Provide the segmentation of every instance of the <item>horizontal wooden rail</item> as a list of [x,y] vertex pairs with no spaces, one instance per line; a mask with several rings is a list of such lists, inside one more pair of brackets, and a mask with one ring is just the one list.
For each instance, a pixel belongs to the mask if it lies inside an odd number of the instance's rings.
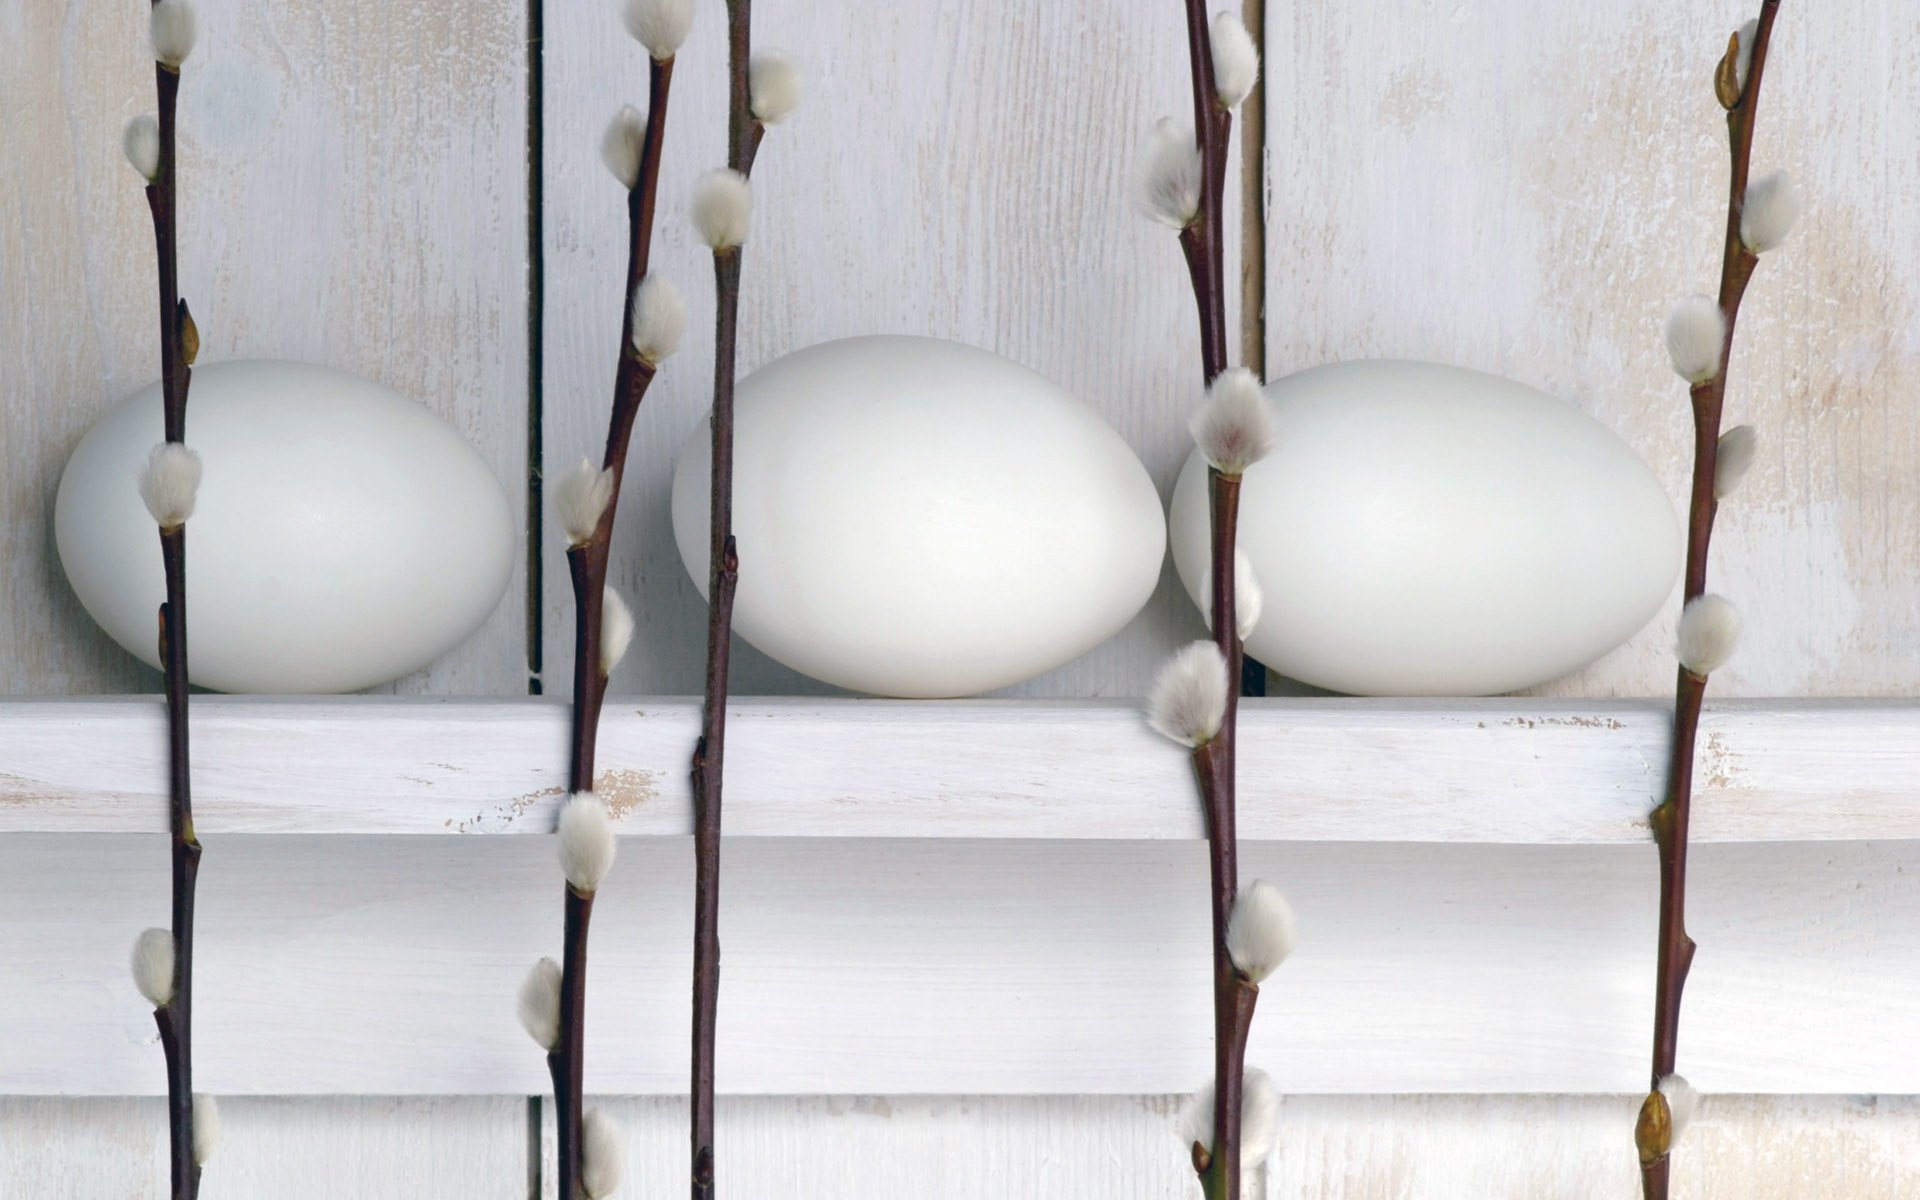
[[[737,703],[733,719],[742,732],[730,749],[730,836],[845,838],[1199,839],[1183,754],[1147,730],[1134,705],[1126,702],[758,700]],[[1609,845],[1647,841],[1645,818],[1658,794],[1668,732],[1664,703],[1634,701],[1434,700],[1250,700],[1242,711],[1242,837],[1255,840]],[[564,710],[559,703],[348,698],[273,700],[205,697],[194,704],[196,816],[202,833],[396,834],[549,833],[561,797],[555,764],[563,762]],[[1706,716],[1694,837],[1702,842],[1920,839],[1920,702],[1758,701],[1717,704]],[[163,716],[157,698],[0,702],[0,832],[149,832],[164,828]],[[610,700],[602,729],[600,785],[627,836],[689,833],[691,800],[684,768],[698,718],[693,700],[635,698]]]

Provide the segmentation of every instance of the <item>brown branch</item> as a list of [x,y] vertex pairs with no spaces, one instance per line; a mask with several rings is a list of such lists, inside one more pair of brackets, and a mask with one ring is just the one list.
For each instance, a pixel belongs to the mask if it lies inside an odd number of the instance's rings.
[[580,1132],[584,1106],[583,1062],[588,934],[594,894],[580,894],[569,885],[565,889],[564,948],[560,996],[561,1036],[547,1058],[554,1088],[558,1137],[558,1196],[563,1200],[579,1200]]
[[[715,250],[716,316],[714,399],[711,417],[710,527],[707,648],[702,729],[690,764],[695,801],[695,917],[690,1102],[690,1193],[698,1200],[709,1200],[715,1194],[714,1099],[720,955],[718,931],[724,754],[731,637],[731,615],[740,566],[732,530],[733,405],[742,247]],[[728,0],[728,167],[749,177],[764,130],[750,109],[751,0]]]
[[[1714,488],[1718,444],[1734,335],[1740,306],[1758,259],[1740,238],[1757,108],[1778,0],[1763,0],[1743,94],[1733,95],[1731,63],[1724,59],[1716,73],[1716,89],[1728,106],[1730,165],[1728,212],[1718,302],[1726,323],[1719,370],[1713,378],[1690,389],[1695,433],[1683,605],[1705,594],[1711,535],[1717,511]],[[1667,794],[1650,819],[1660,863],[1659,930],[1650,1092],[1676,1070],[1681,1001],[1696,945],[1685,930],[1686,884],[1691,800],[1699,721],[1707,680],[1682,667],[1677,672],[1674,728]],[[1642,1121],[1645,1136],[1656,1140],[1641,1146],[1643,1197],[1647,1200],[1665,1200],[1669,1192],[1671,1125]]]
[[1199,216],[1179,235],[1193,280],[1200,321],[1204,378],[1209,385],[1227,366],[1224,261],[1224,195],[1232,112],[1219,103],[1214,79],[1208,16],[1205,0],[1186,0],[1192,82],[1195,137],[1202,161],[1202,173]]
[[[1226,929],[1238,894],[1235,780],[1235,736],[1243,657],[1235,616],[1235,547],[1240,477],[1208,471],[1212,559],[1209,608],[1214,636],[1228,667],[1227,705],[1219,735],[1194,753],[1208,833],[1214,974],[1215,1106],[1212,1152],[1195,1161],[1208,1200],[1238,1200],[1240,1194],[1242,1087],[1246,1046],[1257,991],[1240,979],[1227,950]],[[1224,256],[1224,203],[1232,112],[1219,102],[1214,76],[1208,11],[1204,0],[1186,0],[1195,136],[1203,167],[1197,219],[1180,232],[1180,240],[1193,286],[1201,331],[1204,382],[1209,385],[1227,368],[1226,311]]]
[[[171,869],[171,928],[175,959],[172,999],[156,1013],[167,1068],[171,1195],[176,1200],[194,1200],[202,1174],[193,1154],[192,1068],[192,976],[195,891],[201,850],[192,821],[188,716],[188,673],[184,527],[160,528],[166,596],[159,622],[169,736],[169,814]],[[183,443],[191,366],[199,342],[178,282],[176,113],[180,79],[179,69],[155,62],[159,151],[156,174],[145,190],[155,235],[164,440]]]
[[[649,109],[638,177],[628,193],[628,263],[624,279],[619,355],[602,468],[613,476],[609,499],[589,540],[566,551],[575,605],[575,647],[568,776],[570,793],[594,789],[598,725],[610,679],[601,664],[602,615],[613,531],[634,421],[657,370],[641,357],[633,344],[634,296],[648,270],[673,62],[650,59]],[[588,928],[593,897],[579,895],[569,886],[566,891],[559,1036],[549,1057],[558,1126],[559,1194],[563,1200],[576,1200],[580,1167],[580,1126],[584,1110],[583,1075]]]
[[710,481],[710,549],[709,610],[702,732],[692,759],[695,822],[696,889],[691,1066],[691,1158],[692,1196],[705,1200],[714,1194],[714,1094],[720,954],[718,934],[722,795],[731,616],[739,566],[731,525],[733,425],[733,388],[739,284],[740,258],[738,247],[714,253],[717,293],[715,388],[712,421],[712,475]]

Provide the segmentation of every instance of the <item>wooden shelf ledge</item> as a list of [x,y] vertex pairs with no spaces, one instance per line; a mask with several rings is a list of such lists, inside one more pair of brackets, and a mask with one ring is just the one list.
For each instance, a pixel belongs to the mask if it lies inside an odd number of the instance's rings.
[[[742,837],[1189,840],[1203,836],[1183,753],[1147,730],[1132,701],[903,701],[774,699],[736,703],[728,759],[728,835]],[[1241,836],[1247,840],[1519,844],[1640,843],[1664,779],[1669,717],[1659,701],[1266,699],[1242,707]],[[381,697],[274,699],[204,696],[193,703],[195,810],[201,834],[424,835],[550,832],[561,796],[565,709],[559,701],[416,700]],[[1740,701],[1710,705],[1703,723],[1694,837],[1703,843],[1920,839],[1920,701]],[[164,722],[158,697],[0,701],[0,833],[155,833],[164,829]],[[686,763],[697,725],[697,700],[635,697],[609,700],[600,736],[601,786],[626,836],[680,836],[692,825]]]

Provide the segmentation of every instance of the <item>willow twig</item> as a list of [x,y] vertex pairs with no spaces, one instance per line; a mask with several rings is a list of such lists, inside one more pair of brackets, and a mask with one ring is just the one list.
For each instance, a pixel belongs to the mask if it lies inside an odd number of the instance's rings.
[[767,125],[785,118],[798,103],[799,79],[791,63],[776,55],[751,54],[751,0],[728,0],[728,85],[727,168],[704,177],[694,201],[694,220],[713,254],[716,289],[715,350],[709,491],[709,558],[707,644],[701,731],[689,765],[694,798],[695,910],[690,1087],[690,1189],[696,1200],[709,1200],[715,1193],[714,1105],[720,965],[719,902],[724,759],[731,642],[731,619],[740,566],[732,525],[734,402],[742,250],[751,203],[749,179]]
[[1671,1097],[1692,1091],[1675,1075],[1683,991],[1697,946],[1685,929],[1689,828],[1698,728],[1709,673],[1730,653],[1734,627],[1731,606],[1706,593],[1709,551],[1718,502],[1729,486],[1719,462],[1727,375],[1739,309],[1761,251],[1771,247],[1771,237],[1754,246],[1742,222],[1751,221],[1749,175],[1757,108],[1779,0],[1764,0],[1758,21],[1735,35],[1715,74],[1715,90],[1727,112],[1730,147],[1729,199],[1720,283],[1712,308],[1681,306],[1668,330],[1677,371],[1689,379],[1694,436],[1679,667],[1677,673],[1671,762],[1665,799],[1650,817],[1660,863],[1659,929],[1650,1089],[1635,1129],[1645,1200],[1664,1200],[1668,1196],[1672,1146],[1684,1122]]
[[[715,360],[711,430],[709,604],[702,729],[691,764],[695,809],[695,916],[690,1097],[690,1193],[698,1200],[707,1200],[715,1194],[714,1107],[720,955],[718,930],[723,772],[730,659],[732,609],[740,565],[732,530],[733,406],[742,246],[713,245],[716,289]],[[728,169],[749,179],[759,143],[758,124],[750,111],[749,72],[751,25],[751,0],[728,0]]]
[[[522,992],[522,1017],[536,1040],[546,1046],[555,1097],[559,1194],[563,1200],[596,1200],[618,1183],[617,1137],[611,1123],[585,1112],[583,1087],[587,958],[590,921],[597,887],[612,859],[613,839],[604,804],[594,795],[597,731],[611,674],[632,639],[632,616],[607,583],[612,538],[633,425],[660,362],[677,347],[685,309],[669,284],[648,274],[674,55],[686,35],[691,8],[680,0],[632,0],[624,12],[630,30],[649,50],[649,104],[644,119],[630,107],[615,115],[601,147],[608,168],[626,190],[628,264],[622,282],[621,340],[605,444],[599,468],[585,459],[554,488],[560,519],[569,536],[567,558],[575,610],[575,650],[568,766],[569,800],[560,822],[560,851],[565,875],[562,962],[539,964]],[[584,1131],[590,1117],[601,1122],[598,1160]]]
[[[186,404],[199,339],[186,303],[180,298],[178,274],[176,117],[181,65],[193,47],[196,17],[183,0],[155,0],[150,9],[150,33],[155,59],[157,116],[150,124],[139,118],[127,128],[126,147],[129,160],[144,177],[156,248],[164,438],[141,477],[141,492],[158,524],[166,597],[159,610],[159,648],[163,667],[168,727],[171,876],[170,972],[163,989],[150,971],[141,988],[155,1004],[155,1017],[167,1066],[171,1196],[178,1200],[196,1197],[210,1135],[196,1147],[192,1068],[192,1003],[195,892],[202,849],[193,827],[189,746],[185,520],[191,513],[200,473],[199,460],[185,446]],[[136,952],[136,977],[143,975]]]

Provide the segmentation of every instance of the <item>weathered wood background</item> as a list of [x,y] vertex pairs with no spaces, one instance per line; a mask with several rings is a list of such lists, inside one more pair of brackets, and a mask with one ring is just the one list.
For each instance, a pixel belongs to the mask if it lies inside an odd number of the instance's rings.
[[[544,38],[529,47],[538,0],[405,0],[264,6],[201,0],[203,34],[183,95],[183,280],[212,358],[274,355],[323,361],[392,383],[454,421],[517,494],[597,440],[617,338],[618,198],[594,152],[607,113],[644,95],[644,54],[622,33],[612,0],[544,7]],[[1712,285],[1725,159],[1707,71],[1751,3],[1542,5],[1526,0],[1390,0],[1348,5],[1268,1],[1266,344],[1269,374],[1362,354],[1422,357],[1504,372],[1578,403],[1640,448],[1678,495],[1685,451],[1685,397],[1664,366],[1657,326],[1675,298]],[[743,368],[825,337],[915,331],[980,343],[1052,375],[1108,416],[1166,486],[1182,458],[1198,348],[1173,239],[1131,213],[1124,186],[1148,121],[1184,109],[1180,7],[1166,0],[1019,7],[974,0],[805,6],[762,2],[758,35],[809,67],[810,101],[765,147],[743,318]],[[1730,415],[1759,425],[1765,449],[1747,489],[1722,515],[1714,578],[1749,614],[1744,652],[1715,683],[1723,696],[1899,696],[1920,693],[1919,314],[1910,266],[1920,260],[1920,13],[1907,4],[1788,2],[1778,30],[1757,164],[1793,167],[1813,202],[1796,240],[1760,270],[1743,320]],[[150,229],[118,144],[121,122],[152,104],[140,0],[0,0],[0,599],[0,695],[153,691],[158,679],[96,632],[64,586],[52,547],[50,507],[62,462],[100,410],[153,375]],[[740,1098],[721,1107],[735,1194],[800,1198],[1178,1195],[1186,1188],[1166,1097]],[[1272,1196],[1524,1198],[1631,1194],[1626,1099],[1542,1096],[1293,1098]],[[540,1182],[526,1098],[235,1099],[208,1197],[521,1196]],[[1862,1199],[1913,1195],[1920,1113],[1907,1099],[1715,1097],[1680,1174],[1680,1195]],[[644,410],[616,570],[643,623],[617,689],[658,695],[696,691],[700,605],[673,548],[665,511],[668,464],[704,412],[709,338],[698,323]],[[151,1100],[0,1099],[0,1196],[157,1197],[164,1137]],[[551,542],[529,548],[545,583],[518,586],[480,636],[395,691],[434,695],[513,695],[568,673],[564,575]],[[686,185],[721,153],[719,4],[706,0],[676,82],[658,260],[703,312],[712,284],[683,223]],[[1019,692],[1074,697],[1137,695],[1164,649],[1200,628],[1169,575],[1127,634]],[[1656,695],[1667,687],[1671,613],[1616,654],[1547,691],[1570,696]],[[682,1155],[673,1100],[629,1100],[638,1195],[669,1195]],[[1845,945],[1870,947],[1911,885],[1873,872],[1818,908]],[[799,693],[815,687],[750,651],[739,664],[740,692]],[[1392,879],[1369,880],[1370,904],[1392,906]],[[534,53],[545,71],[538,110],[529,108]]]

